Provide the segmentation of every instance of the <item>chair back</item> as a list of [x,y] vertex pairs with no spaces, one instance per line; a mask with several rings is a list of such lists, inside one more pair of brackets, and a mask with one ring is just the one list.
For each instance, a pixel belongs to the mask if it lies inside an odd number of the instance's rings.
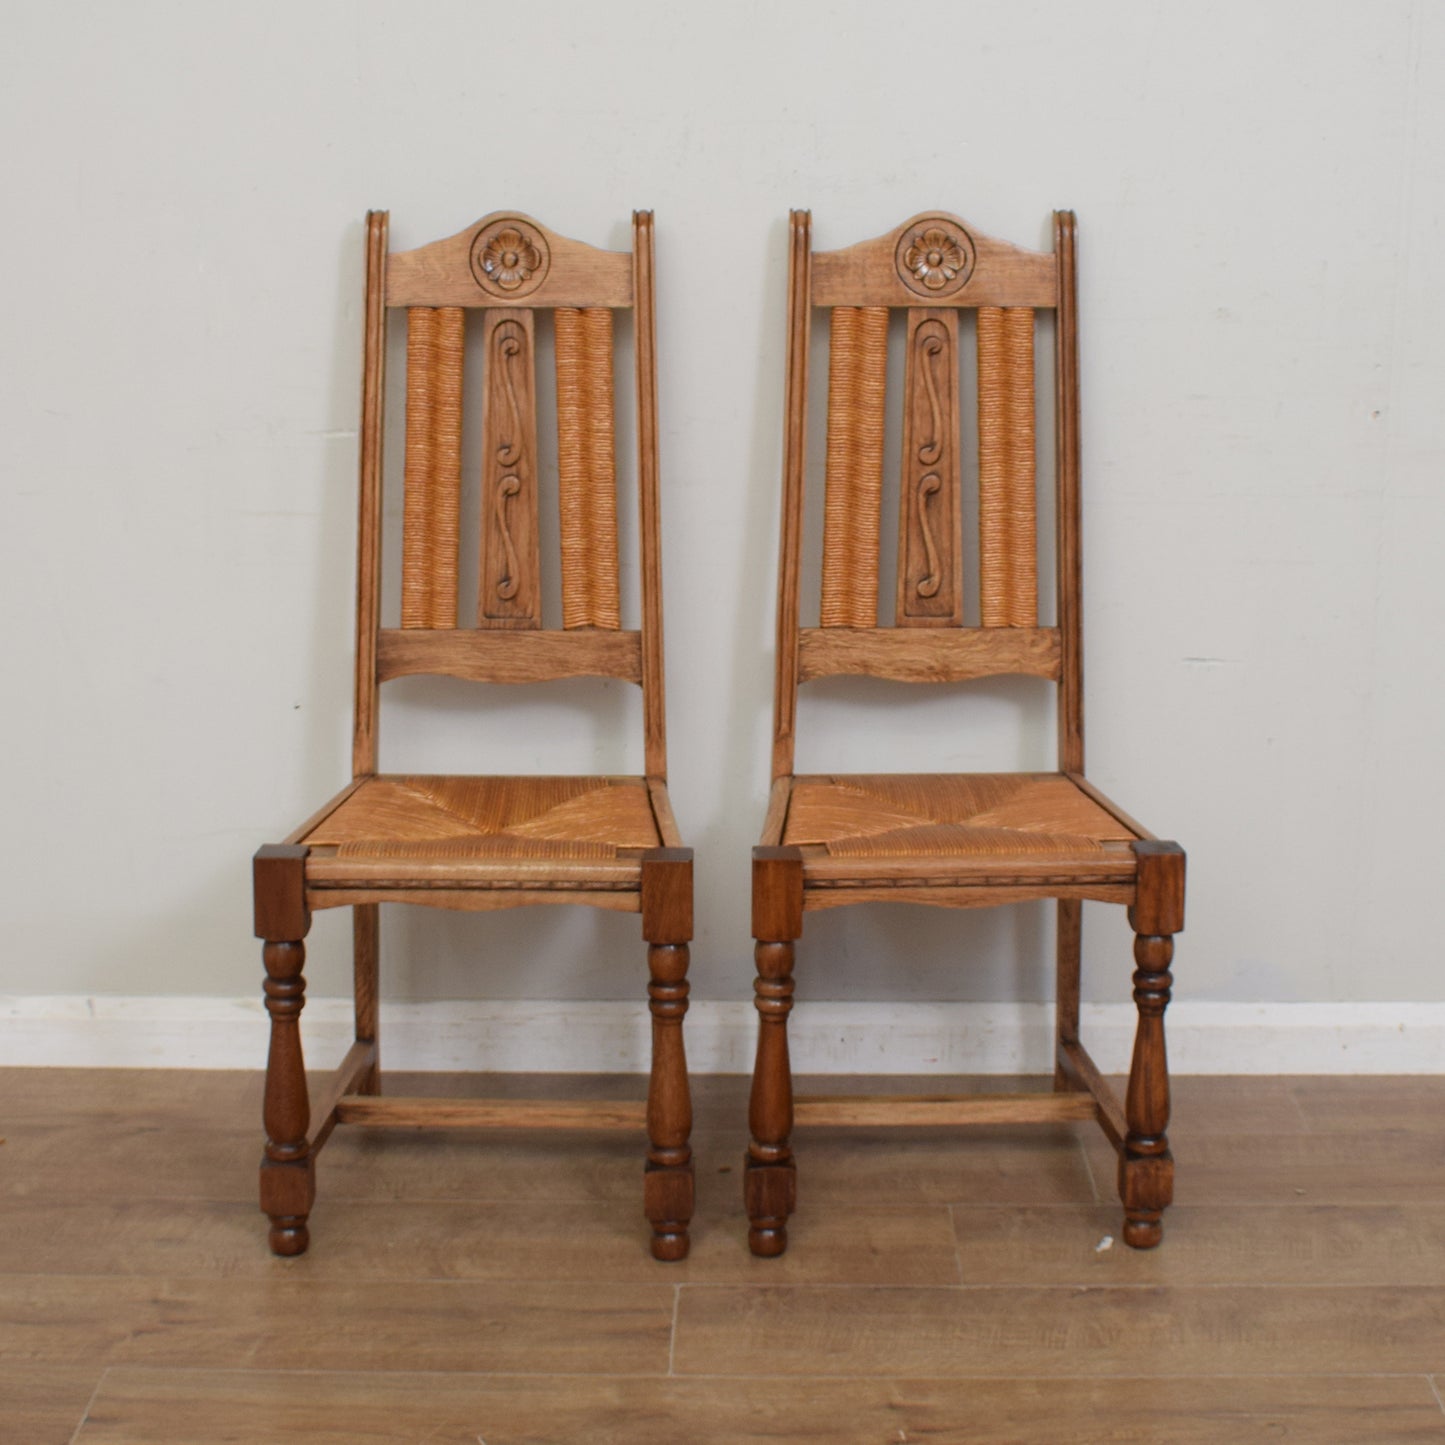
[[[788,363],[773,776],[792,772],[798,684],[839,674],[864,674],[908,682],[954,681],[1008,673],[1042,676],[1060,683],[1060,768],[1082,770],[1082,668],[1079,626],[1078,407],[1073,215],[1057,212],[1053,253],[1034,252],[986,237],[952,214],[925,212],[884,236],[833,252],[812,253],[809,212],[791,213]],[[814,307],[829,311],[829,362],[819,627],[800,627],[799,600],[810,340]],[[1035,329],[1038,310],[1057,312],[1054,404],[1058,623],[1040,627],[1036,464]],[[896,577],[891,620],[880,616],[880,573],[890,312],[906,313]],[[961,311],[974,311],[978,516],[963,517],[964,410],[960,384]],[[964,528],[977,526],[978,577],[964,577]],[[979,626],[964,627],[964,589],[977,586]]]
[[[498,683],[520,683],[583,675],[618,677],[643,690],[645,771],[665,779],[659,538],[652,215],[634,212],[632,252],[609,252],[560,236],[521,213],[495,213],[451,237],[410,251],[387,254],[388,213],[369,213],[362,427],[355,774],[375,772],[379,685],[409,674],[437,674]],[[622,629],[615,430],[614,311],[634,312],[641,615],[639,630]],[[385,393],[385,327],[398,310],[406,327],[404,478],[400,628],[380,626],[383,419]],[[539,493],[545,483],[538,466],[536,341],[539,324],[550,324],[555,358],[561,629],[544,627]],[[465,402],[480,386],[480,564],[475,616],[460,617],[462,453]],[[467,329],[480,331],[481,381],[466,376]]]

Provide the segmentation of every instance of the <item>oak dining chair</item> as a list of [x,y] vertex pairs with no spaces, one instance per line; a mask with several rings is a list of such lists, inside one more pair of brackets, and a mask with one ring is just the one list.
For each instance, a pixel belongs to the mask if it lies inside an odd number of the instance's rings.
[[[262,847],[254,858],[255,931],[263,941],[270,1029],[260,1193],[275,1253],[294,1256],[308,1248],[317,1156],[336,1125],[504,1128],[528,1131],[610,1129],[646,1131],[643,1203],[657,1259],[685,1257],[693,1205],[690,1102],[682,1034],[692,922],[692,851],[683,846],[668,800],[665,737],[652,213],[633,213],[631,252],[611,252],[565,238],[521,213],[494,213],[445,240],[389,254],[387,212],[367,215],[352,781],[281,844]],[[650,974],[651,1070],[647,1102],[400,1098],[383,1093],[378,1052],[379,909],[385,903],[479,912],[562,903],[639,914]],[[380,685],[416,673],[515,686],[583,676],[625,680],[641,688],[643,773],[635,776],[435,776],[378,771]],[[304,943],[314,911],[350,907],[354,929],[355,1041],[326,1087],[309,1099],[299,1029],[304,997]],[[388,318],[405,323],[404,450],[398,625],[382,624],[383,426]],[[631,311],[640,626],[622,627],[615,419],[614,317]],[[480,470],[475,613],[459,586],[463,435],[479,410]],[[560,553],[550,577],[543,567],[539,497],[554,486]],[[538,340],[545,335],[555,358],[555,406],[539,408]],[[538,423],[555,415],[556,468],[539,466]],[[544,622],[544,600],[560,592],[560,627]]]
[[[1116,1148],[1126,1243],[1139,1249],[1158,1245],[1173,1183],[1163,1014],[1170,997],[1173,937],[1183,926],[1185,856],[1176,843],[1158,840],[1084,778],[1078,344],[1074,215],[1055,213],[1052,252],[1039,253],[992,239],[944,211],[919,215],[887,234],[843,249],[814,253],[809,212],[791,213],[783,481],[771,794],[760,845],[753,850],[752,901],[759,1025],[744,1183],[752,1252],[781,1255],[797,1193],[792,1128],[1096,1121]],[[808,912],[878,901],[973,908],[1057,899],[1056,1039],[1052,1093],[939,1097],[793,1097],[787,1030],[794,994],[795,947]],[[1046,678],[1057,686],[1057,771],[1044,773],[796,775],[794,768],[799,685],[819,679],[858,674],[914,685],[955,683],[1007,674]],[[1122,1105],[1079,1039],[1081,912],[1085,899],[1125,905],[1134,934],[1136,1037],[1126,1095]],[[827,313],[829,343],[818,626],[801,623],[809,353],[815,313]],[[1040,313],[1053,313],[1054,620],[1041,621],[1035,346]],[[896,578],[880,570],[890,316],[903,347]],[[962,349],[976,348],[976,405],[962,404]],[[977,515],[965,519],[963,478],[976,478]],[[879,764],[908,764],[883,735]],[[977,526],[976,564],[964,529]]]

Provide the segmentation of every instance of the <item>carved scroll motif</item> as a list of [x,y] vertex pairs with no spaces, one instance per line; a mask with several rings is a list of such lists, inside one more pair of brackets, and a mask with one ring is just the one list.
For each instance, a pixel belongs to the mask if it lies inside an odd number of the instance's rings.
[[478,620],[480,627],[541,627],[541,613],[534,390],[533,314],[530,310],[487,311],[484,326],[485,378],[483,409],[482,533]]
[[952,309],[910,309],[906,360],[896,622],[899,626],[956,625],[962,622],[958,344],[958,312]]

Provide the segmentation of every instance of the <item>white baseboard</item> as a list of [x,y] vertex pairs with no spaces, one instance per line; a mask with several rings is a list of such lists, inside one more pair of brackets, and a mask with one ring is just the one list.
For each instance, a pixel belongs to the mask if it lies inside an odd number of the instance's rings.
[[[1171,1068],[1181,1074],[1340,1074],[1435,1073],[1445,1069],[1445,1004],[1393,1003],[1243,1004],[1184,1001],[1170,1008],[1167,1021]],[[0,998],[0,1065],[255,1069],[265,1062],[267,1024],[260,1001],[204,997],[65,996]],[[382,1055],[385,1068],[426,1071],[646,1072],[648,1064],[648,1019],[641,1004],[504,1001],[389,1003],[382,1010]],[[796,1007],[789,1028],[794,1068],[801,1073],[930,1074],[1049,1072],[1051,1068],[1052,1006],[1042,1004],[817,1002]],[[687,1015],[686,1042],[690,1068],[697,1073],[746,1073],[751,1067],[756,1015],[748,1002],[697,1001]],[[1103,1071],[1127,1070],[1134,1025],[1132,1005],[1085,1005],[1082,1036]],[[351,1039],[351,1008],[345,999],[317,998],[306,1004],[302,1029],[310,1066],[325,1068],[340,1058]]]

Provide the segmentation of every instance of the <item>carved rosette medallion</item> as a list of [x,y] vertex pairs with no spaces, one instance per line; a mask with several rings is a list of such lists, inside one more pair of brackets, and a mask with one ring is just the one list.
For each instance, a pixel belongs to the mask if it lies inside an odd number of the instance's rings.
[[968,282],[974,267],[976,254],[973,240],[965,230],[949,217],[935,216],[924,218],[908,227],[898,241],[895,254],[897,272],[904,285],[916,295],[931,300],[947,297],[959,291]]
[[482,228],[473,239],[470,250],[470,267],[475,280],[484,291],[503,299],[512,300],[527,296],[542,285],[550,265],[550,251],[546,241],[533,226],[515,217],[503,217]]

